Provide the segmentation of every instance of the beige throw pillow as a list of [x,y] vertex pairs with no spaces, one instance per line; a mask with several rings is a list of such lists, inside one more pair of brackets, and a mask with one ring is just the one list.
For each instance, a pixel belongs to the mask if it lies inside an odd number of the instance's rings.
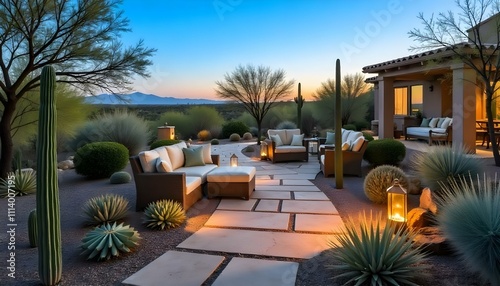
[[142,168],[145,173],[149,173],[156,172],[156,161],[160,156],[157,151],[151,150],[149,151],[144,151],[139,153],[139,159],[141,163]]
[[173,170],[172,166],[170,162],[171,161],[167,161],[160,159],[162,158],[158,158],[156,161],[156,168],[157,172],[161,173],[165,173],[172,172]]
[[172,145],[166,147],[168,154],[169,155],[173,170],[175,170],[183,166],[184,164],[184,155],[179,145]]

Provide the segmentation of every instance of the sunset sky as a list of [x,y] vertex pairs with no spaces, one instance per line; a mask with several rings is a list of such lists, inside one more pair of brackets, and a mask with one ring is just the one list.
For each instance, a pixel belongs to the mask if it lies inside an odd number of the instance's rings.
[[[125,0],[122,7],[125,15],[130,21],[131,32],[123,35],[122,40],[126,45],[131,45],[143,38],[146,46],[158,49],[152,60],[154,64],[150,68],[151,78],[145,80],[141,78],[136,80],[133,91],[185,98],[206,98],[215,99],[215,81],[223,79],[225,74],[232,72],[239,64],[267,65],[272,69],[284,69],[288,78],[302,83],[302,94],[308,99],[327,78],[334,78],[335,59],[340,58],[342,67],[342,74],[361,72],[362,67],[415,53],[408,49],[415,44],[408,36],[410,29],[423,27],[417,18],[420,11],[427,17],[434,13],[457,10],[453,0],[362,0],[353,1],[327,0],[179,0],[153,1]],[[290,96],[296,96],[296,88]]]

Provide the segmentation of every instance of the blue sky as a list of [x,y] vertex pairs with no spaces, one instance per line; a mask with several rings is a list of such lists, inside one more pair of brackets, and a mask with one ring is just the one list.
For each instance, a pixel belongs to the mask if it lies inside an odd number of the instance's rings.
[[[185,98],[215,98],[215,81],[223,79],[225,74],[232,72],[239,64],[267,65],[272,69],[284,69],[288,78],[302,83],[302,94],[308,98],[329,78],[334,78],[335,59],[341,59],[342,74],[361,72],[362,67],[415,53],[408,50],[414,43],[406,34],[413,28],[422,28],[417,16],[422,11],[426,16],[456,8],[453,0],[359,0],[355,1],[327,0],[155,0],[147,1],[125,0],[122,7],[125,15],[129,20],[132,31],[123,35],[122,40],[127,46],[143,39],[146,46],[158,49],[153,59],[153,64],[150,68],[151,78],[147,79],[138,78],[133,86],[134,91]],[[291,96],[296,96],[296,87]]]

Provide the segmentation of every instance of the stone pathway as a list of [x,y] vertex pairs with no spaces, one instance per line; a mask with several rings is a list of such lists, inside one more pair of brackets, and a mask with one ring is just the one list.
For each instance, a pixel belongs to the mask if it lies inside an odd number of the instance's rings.
[[[231,155],[236,153],[240,165],[256,167],[256,189],[249,200],[222,198],[216,210],[202,228],[176,247],[181,251],[169,251],[122,282],[127,285],[200,285],[213,274],[226,258],[230,260],[212,285],[294,285],[298,267],[296,262],[283,261],[283,258],[310,259],[329,247],[328,242],[343,223],[335,207],[326,196],[311,182],[319,171],[319,164],[315,155],[309,157],[309,162],[272,163],[268,162],[254,161],[241,153],[242,149],[251,143],[212,146],[212,153],[221,155],[221,166],[227,166]],[[223,256],[224,253],[254,255],[261,258],[244,258]],[[188,251],[213,251],[220,255],[193,253]]]

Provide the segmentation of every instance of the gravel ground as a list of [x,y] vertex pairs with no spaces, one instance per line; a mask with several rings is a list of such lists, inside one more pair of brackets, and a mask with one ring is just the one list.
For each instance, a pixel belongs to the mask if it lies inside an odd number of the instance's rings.
[[[60,285],[119,285],[125,279],[167,251],[173,249],[203,225],[217,206],[219,200],[202,200],[187,212],[188,222],[181,227],[165,231],[152,231],[141,224],[143,212],[135,212],[133,203],[135,199],[135,186],[133,182],[120,185],[112,185],[106,180],[87,180],[72,170],[61,172],[59,179],[63,249],[63,275]],[[125,221],[139,231],[142,238],[140,245],[134,252],[108,261],[101,262],[89,261],[80,254],[79,244],[82,238],[92,227],[84,227],[81,207],[87,199],[106,193],[114,193],[122,195],[129,200],[131,209]],[[6,223],[0,224],[0,285],[38,285],[37,248],[30,248],[27,235],[27,218],[29,213],[35,206],[35,195],[16,197],[16,256],[15,278],[8,277],[7,265],[8,253],[7,246],[8,240]],[[335,190],[335,178],[325,178],[320,173],[314,182],[334,203],[342,217],[353,216],[357,217],[358,211],[385,210],[384,206],[374,205],[367,200],[362,191],[362,180],[355,177],[345,177],[343,190]],[[467,273],[465,268],[452,256],[432,256],[427,263],[430,267],[430,279],[422,281],[421,285],[481,285],[476,276]],[[336,275],[331,270],[325,269],[325,265],[335,263],[325,252],[314,258],[307,260],[279,259],[281,260],[301,262],[296,285],[340,285],[346,281],[331,279]],[[211,285],[229,259],[226,259],[225,263],[206,281],[205,285]],[[0,199],[0,210],[5,219],[7,215],[7,199]],[[487,159],[484,164],[490,167],[487,172],[494,172],[499,169],[493,166],[492,159]],[[402,166],[405,170],[412,153],[408,152],[406,159]],[[225,257],[254,257],[249,255],[234,254]],[[416,205],[419,197],[415,196],[410,199],[412,205]],[[365,165],[365,173],[370,168]],[[214,252],[203,252],[206,253],[219,254]]]

